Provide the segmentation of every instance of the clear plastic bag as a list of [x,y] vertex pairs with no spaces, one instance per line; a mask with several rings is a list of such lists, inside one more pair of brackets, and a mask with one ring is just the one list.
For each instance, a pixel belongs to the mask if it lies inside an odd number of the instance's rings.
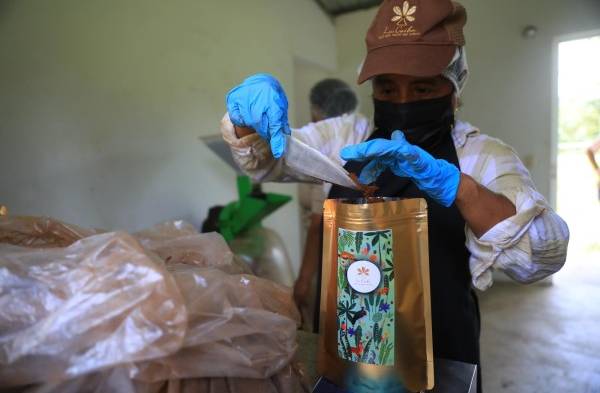
[[174,379],[153,383],[146,383],[129,379],[126,369],[117,368],[91,374],[70,380],[56,383],[50,383],[29,388],[20,393],[154,393],[240,393],[244,392],[263,393],[306,393],[310,391],[310,386],[303,378],[295,363],[287,366],[271,377],[263,379],[239,378],[212,378]]
[[288,137],[287,150],[284,157],[285,164],[296,173],[300,173],[314,179],[317,179],[327,183],[335,184],[352,189],[359,189],[358,184],[352,179],[347,171],[338,163],[334,161],[316,149],[306,144],[300,140],[294,137]]
[[98,231],[83,228],[54,219],[47,217],[20,217],[6,216],[0,218],[0,243],[36,248],[66,247],[78,240],[96,234]]
[[289,287],[293,287],[294,283],[294,275],[289,256],[284,242],[278,234],[271,229],[263,227],[255,227],[247,230],[237,236],[230,243],[231,248],[244,264],[255,274],[260,277],[265,278]]
[[179,263],[192,265],[200,267],[213,267],[231,273],[251,273],[250,267],[234,255],[222,236],[215,232],[200,234],[191,224],[181,221],[168,221],[136,233],[134,235],[145,248],[157,254],[168,264],[175,264]]
[[175,354],[148,362],[138,363],[131,370],[131,378],[149,382],[181,378],[228,377],[268,378],[289,363],[296,350],[296,331],[299,321],[299,314],[293,303],[290,290],[273,282],[250,275],[240,274],[231,275],[220,270],[181,264],[173,264],[168,266],[185,298],[189,321],[188,329],[182,348]]
[[170,221],[165,221],[143,230],[134,233],[134,236],[144,245],[148,244],[145,242],[157,241],[161,241],[174,238],[184,237],[190,235],[194,235],[198,234],[198,231],[192,224],[182,220],[174,220]]
[[[299,317],[288,288],[246,273],[250,269],[235,257],[222,237],[217,233],[200,234],[189,224],[177,221],[163,223],[132,236],[121,232],[99,234],[51,219],[12,218],[0,227],[0,233],[20,233],[15,244],[52,248],[30,248],[0,243],[0,388],[37,383],[42,385],[28,388],[27,392],[84,392],[95,393],[114,392],[137,393],[186,392],[203,385],[202,392],[221,392],[220,386],[261,386],[266,391],[295,392],[299,382],[297,374],[290,371],[290,361],[296,351],[296,329]],[[72,244],[65,248],[57,248],[62,244]]]
[[11,386],[70,378],[120,364],[166,356],[180,348],[187,327],[187,313],[182,297],[174,280],[158,258],[146,252],[133,237],[125,233],[116,232],[92,236],[76,242],[67,248],[35,249],[0,244],[0,386]]
[[63,381],[45,383],[41,385],[32,386],[21,391],[18,393],[161,393],[165,392],[166,382],[162,381],[157,383],[145,383],[129,379],[127,368],[120,367],[116,367]]

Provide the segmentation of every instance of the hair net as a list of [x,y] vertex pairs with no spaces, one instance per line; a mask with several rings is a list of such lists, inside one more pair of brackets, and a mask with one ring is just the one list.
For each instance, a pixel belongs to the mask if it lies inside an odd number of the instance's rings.
[[457,97],[461,95],[468,78],[469,72],[466,55],[466,51],[464,46],[459,46],[456,50],[453,58],[448,66],[442,75],[452,82],[455,88],[455,94]]
[[358,102],[356,95],[352,89],[344,82],[338,79],[324,79],[313,86],[310,92],[310,103],[326,118],[336,117],[348,113],[352,112],[356,109]]

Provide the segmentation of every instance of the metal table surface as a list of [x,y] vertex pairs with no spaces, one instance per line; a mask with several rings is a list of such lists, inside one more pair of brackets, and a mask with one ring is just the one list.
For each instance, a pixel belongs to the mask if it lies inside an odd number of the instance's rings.
[[[435,358],[434,363],[435,386],[431,393],[476,393],[477,379],[476,365],[455,361],[445,359]],[[296,360],[300,361],[304,366],[311,383],[316,383],[318,379],[316,368],[316,359],[318,335],[302,331],[298,331],[298,337],[299,347],[296,356]]]

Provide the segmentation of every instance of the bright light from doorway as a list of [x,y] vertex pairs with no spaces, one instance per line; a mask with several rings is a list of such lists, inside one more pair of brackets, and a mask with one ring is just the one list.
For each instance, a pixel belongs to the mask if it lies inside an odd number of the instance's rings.
[[586,155],[586,149],[600,137],[600,35],[584,39],[563,42],[559,44],[559,139],[557,163],[557,208],[559,213],[568,223],[571,233],[567,262],[562,271],[557,274],[557,282],[576,281],[578,285],[587,284],[595,286],[600,285],[600,202],[599,197],[600,177],[593,169]]
[[570,41],[566,41],[559,44],[559,80],[558,87],[560,100],[571,100],[584,101],[596,99],[600,99],[600,36]]

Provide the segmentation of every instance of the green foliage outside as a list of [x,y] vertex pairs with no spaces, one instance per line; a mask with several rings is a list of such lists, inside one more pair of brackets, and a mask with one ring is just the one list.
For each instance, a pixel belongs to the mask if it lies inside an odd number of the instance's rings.
[[561,102],[559,112],[560,125],[559,140],[560,143],[580,142],[587,142],[600,137],[600,99],[596,99],[584,102],[577,101]]

